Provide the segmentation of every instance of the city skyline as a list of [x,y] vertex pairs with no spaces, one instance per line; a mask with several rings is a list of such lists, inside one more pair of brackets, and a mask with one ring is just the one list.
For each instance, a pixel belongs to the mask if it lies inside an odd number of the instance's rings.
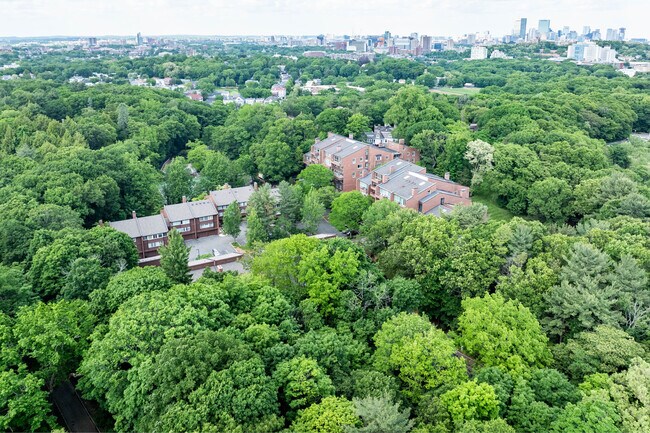
[[407,6],[395,0],[359,0],[353,4],[340,0],[317,2],[277,0],[271,4],[262,0],[242,0],[236,3],[215,0],[210,6],[198,0],[179,2],[171,0],[143,0],[135,2],[128,0],[99,0],[92,2],[81,0],[0,0],[0,8],[4,11],[0,20],[0,37],[135,35],[138,31],[145,35],[268,35],[277,34],[293,35],[338,34],[379,34],[388,29],[395,34],[408,34],[415,31],[421,34],[455,36],[469,33],[512,34],[516,19],[527,18],[528,29],[537,27],[540,20],[550,20],[550,28],[556,31],[566,26],[579,32],[586,26],[600,30],[604,34],[608,28],[626,27],[628,38],[650,38],[650,33],[644,24],[644,12],[650,12],[650,7],[640,0],[629,0],[616,3],[602,0],[584,1],[566,3],[555,0],[543,2],[530,2],[510,0],[485,1],[471,0],[461,3],[448,0],[432,1],[426,0]]

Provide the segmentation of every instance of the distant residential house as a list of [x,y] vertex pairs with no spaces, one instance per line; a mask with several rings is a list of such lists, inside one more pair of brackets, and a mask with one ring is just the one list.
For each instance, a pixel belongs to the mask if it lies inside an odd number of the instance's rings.
[[186,93],[186,96],[191,99],[195,101],[203,101],[203,97],[200,92],[193,91],[193,92]]
[[167,243],[167,235],[169,230],[164,217],[159,214],[151,216],[139,217],[133,211],[131,219],[110,222],[109,226],[131,237],[138,251],[140,258],[146,258],[158,255],[158,248]]
[[280,84],[275,84],[271,87],[271,91],[272,95],[278,98],[283,99],[286,97],[286,88],[284,85]]
[[374,170],[364,178],[358,179],[357,188],[362,194],[367,195],[377,200],[382,199],[387,199],[395,202],[401,206],[416,210],[421,213],[439,216],[450,211],[454,205],[468,205],[472,203],[469,197],[469,188],[451,181],[448,173],[443,177],[427,173],[425,168],[401,159],[395,159]]
[[189,202],[184,200],[182,203],[164,206],[162,213],[166,220],[170,229],[176,229],[182,234],[185,239],[193,239],[218,234],[219,224],[217,209],[211,200],[204,200]]

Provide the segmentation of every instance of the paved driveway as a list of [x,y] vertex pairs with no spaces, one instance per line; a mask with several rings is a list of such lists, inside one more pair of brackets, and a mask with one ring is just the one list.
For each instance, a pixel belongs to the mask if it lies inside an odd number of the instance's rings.
[[[215,235],[194,239],[186,240],[185,243],[190,249],[189,260],[196,260],[200,255],[212,254],[215,249],[218,254],[219,255],[236,252],[231,244],[233,240],[231,236],[225,235]],[[240,234],[239,240],[242,236]]]

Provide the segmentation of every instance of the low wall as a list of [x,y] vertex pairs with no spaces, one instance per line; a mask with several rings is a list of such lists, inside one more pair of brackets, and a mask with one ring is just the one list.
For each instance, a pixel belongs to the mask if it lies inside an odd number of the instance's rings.
[[[188,264],[190,270],[197,270],[233,262],[238,261],[244,255],[240,253],[228,253],[230,254],[225,254],[208,258],[191,261]],[[143,267],[146,266],[160,266],[160,255],[148,258],[142,259],[139,262],[139,266]]]

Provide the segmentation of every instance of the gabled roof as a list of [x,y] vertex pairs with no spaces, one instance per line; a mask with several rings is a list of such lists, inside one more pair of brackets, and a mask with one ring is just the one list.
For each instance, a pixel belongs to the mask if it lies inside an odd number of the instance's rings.
[[156,215],[144,217],[140,218],[141,217],[136,218],[137,221],[140,228],[140,232],[141,236],[145,236],[162,233],[168,233],[168,228],[166,222],[163,216],[157,213]]
[[112,222],[108,222],[109,226],[121,232],[126,233],[129,237],[133,238],[137,238],[141,236],[139,228],[136,219],[126,219],[128,220],[123,220]]
[[199,201],[188,202],[187,204],[195,218],[198,218],[206,216],[213,216],[217,214],[216,208],[213,203],[209,200],[201,200]]
[[254,190],[253,186],[244,186],[246,187],[230,188],[224,189],[216,191],[211,191],[210,194],[213,197],[214,201],[217,206],[227,206],[234,201],[236,201],[239,203],[247,203]]
[[132,238],[136,238],[141,237],[168,232],[168,228],[163,216],[159,214],[151,216],[141,217],[112,222],[109,222],[109,226],[128,235]]
[[210,200],[202,200],[194,202],[189,202],[170,205],[166,205],[164,208],[166,214],[170,221],[179,221],[202,217],[205,216],[212,216],[217,214],[217,210]]

